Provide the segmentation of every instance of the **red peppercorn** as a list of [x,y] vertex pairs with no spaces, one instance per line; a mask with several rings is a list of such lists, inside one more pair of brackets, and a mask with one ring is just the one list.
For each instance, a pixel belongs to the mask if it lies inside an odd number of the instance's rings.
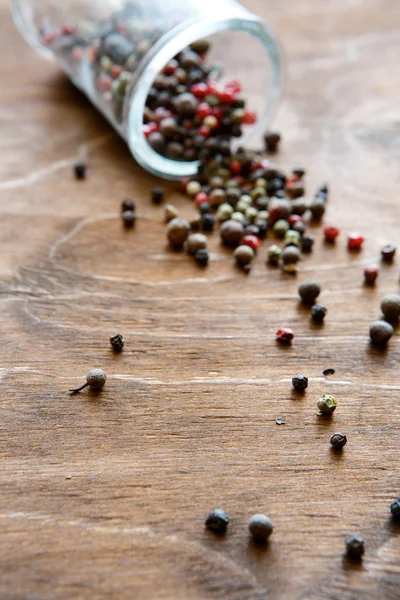
[[250,110],[246,110],[243,115],[242,119],[242,123],[246,125],[253,125],[257,120],[257,116],[255,112]]
[[256,252],[260,245],[260,240],[257,236],[253,235],[247,235],[242,238],[242,239],[240,243],[242,245],[246,245],[250,247]]
[[242,166],[240,162],[236,160],[235,160],[231,162],[230,167],[231,172],[236,175],[240,174],[242,169]]
[[208,93],[214,95],[219,95],[221,91],[221,88],[218,82],[214,80],[209,80],[208,83]]
[[211,132],[210,128],[204,125],[202,125],[198,130],[198,134],[203,137],[205,138],[209,137],[209,136]]
[[112,67],[110,72],[113,79],[117,79],[121,74],[123,72],[123,68],[120,65],[114,64]]
[[153,122],[150,122],[144,125],[143,126],[143,132],[147,139],[150,135],[151,135],[151,133],[157,132],[159,128],[157,123]]
[[328,226],[324,228],[324,232],[325,240],[329,242],[333,242],[337,238],[340,233],[339,229],[333,226]]
[[190,93],[199,98],[204,98],[208,93],[208,85],[205,83],[200,82],[202,83],[197,83],[192,85],[190,88]]
[[230,89],[236,94],[240,93],[242,91],[242,87],[240,83],[236,80],[234,80],[226,84],[226,88]]
[[223,112],[221,108],[220,107],[216,107],[212,109],[212,115],[216,117],[218,121],[222,121],[223,117]]
[[288,223],[291,225],[295,225],[294,224],[299,222],[303,222],[303,220],[301,216],[299,215],[293,214],[295,215],[290,215],[288,219]]
[[209,202],[209,195],[204,192],[199,192],[195,197],[195,202],[198,207],[202,206],[201,205]]
[[222,105],[223,104],[232,104],[234,100],[235,96],[235,94],[231,89],[227,88],[225,88],[219,95],[219,99]]
[[294,337],[293,331],[289,328],[281,328],[277,330],[276,335],[276,339],[278,343],[283,344],[290,344],[292,340]]
[[371,265],[366,267],[365,266],[364,273],[365,283],[372,285],[374,284],[379,274],[379,269],[377,265]]
[[356,250],[360,249],[365,239],[360,233],[356,232],[351,232],[348,236],[348,249],[352,250]]
[[205,103],[200,103],[197,108],[196,114],[199,119],[203,120],[204,118],[213,114],[213,110],[209,104],[204,102]]
[[166,75],[171,75],[175,72],[179,65],[178,61],[174,59],[172,59],[172,60],[168,62],[166,66],[164,67],[163,72]]

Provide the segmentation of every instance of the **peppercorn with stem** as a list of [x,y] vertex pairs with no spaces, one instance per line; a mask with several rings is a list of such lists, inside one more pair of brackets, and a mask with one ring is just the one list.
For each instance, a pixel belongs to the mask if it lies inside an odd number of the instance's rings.
[[332,396],[328,394],[323,394],[322,398],[317,402],[318,409],[319,409],[321,414],[324,415],[332,415],[332,414],[335,410],[337,406],[337,400]]
[[270,518],[263,514],[254,514],[250,519],[248,524],[248,528],[251,535],[254,540],[259,543],[265,543],[271,535],[273,531],[273,524]]
[[115,335],[110,337],[110,343],[112,347],[115,352],[121,352],[124,346],[124,339],[122,334],[117,334]]
[[305,390],[308,386],[308,379],[306,376],[302,375],[299,374],[292,378],[292,384],[294,389],[298,392],[304,392]]
[[327,312],[327,308],[319,304],[314,304],[316,305],[312,306],[311,313],[311,317],[314,322],[318,324],[322,324],[328,311]]
[[86,377],[86,383],[81,386],[77,388],[70,389],[69,391],[73,393],[79,392],[88,386],[89,386],[91,390],[97,391],[101,390],[107,381],[107,377],[104,371],[98,368],[90,370]]
[[227,527],[229,523],[229,518],[226,512],[222,509],[215,509],[209,513],[206,519],[205,523],[205,527],[212,532],[217,535],[224,535],[226,531]]
[[355,535],[349,535],[345,540],[346,555],[350,559],[355,561],[359,561],[361,560],[365,550],[364,543],[363,539],[359,536]]
[[347,441],[347,437],[345,434],[341,433],[338,432],[333,434],[330,439],[330,443],[333,450],[338,451],[342,450],[345,445],[346,445]]

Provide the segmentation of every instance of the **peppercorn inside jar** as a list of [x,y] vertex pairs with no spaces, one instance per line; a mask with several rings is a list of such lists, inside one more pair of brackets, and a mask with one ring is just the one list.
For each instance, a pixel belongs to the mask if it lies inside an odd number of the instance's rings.
[[204,160],[217,154],[228,155],[231,145],[240,138],[242,144],[248,142],[240,136],[257,124],[261,133],[278,100],[281,84],[281,58],[275,34],[268,24],[248,11],[235,0],[221,0],[213,5],[211,13],[209,3],[196,0],[117,0],[70,0],[66,6],[56,0],[12,0],[14,19],[24,37],[44,55],[56,59],[73,81],[89,98],[127,142],[133,155],[143,167],[157,175],[171,179],[194,175]]

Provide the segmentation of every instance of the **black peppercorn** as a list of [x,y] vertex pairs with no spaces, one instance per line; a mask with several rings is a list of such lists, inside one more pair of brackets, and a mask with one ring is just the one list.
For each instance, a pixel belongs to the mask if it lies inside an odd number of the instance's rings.
[[79,161],[74,164],[74,172],[76,179],[81,180],[86,179],[87,168],[85,163]]
[[390,507],[391,513],[394,519],[398,520],[399,518],[400,520],[400,498],[397,499],[392,501]]
[[310,234],[304,234],[301,238],[300,242],[301,244],[301,248],[303,252],[309,252],[312,250],[315,240],[315,238]]
[[202,219],[201,219],[203,231],[207,232],[211,232],[213,230],[215,223],[215,219],[213,215],[209,213],[205,213],[207,214],[202,215]]
[[317,304],[312,307],[311,312],[311,317],[314,322],[320,324],[323,322],[325,317],[327,313],[327,308],[319,304]]
[[336,433],[331,436],[330,440],[330,444],[331,444],[333,450],[340,451],[345,446],[347,442],[347,438],[345,434],[340,433]]
[[125,226],[125,227],[130,228],[133,226],[136,220],[136,213],[132,210],[126,210],[122,212],[122,219]]
[[388,263],[392,263],[397,250],[396,246],[392,244],[389,244],[382,248],[381,252],[382,260]]
[[229,523],[229,518],[225,511],[221,509],[214,509],[207,517],[205,523],[206,528],[212,532],[217,535],[221,535],[225,534],[227,527]]
[[110,343],[112,347],[115,352],[121,352],[124,346],[124,339],[122,335],[123,334],[117,334],[115,335],[110,337]]
[[306,281],[300,284],[298,288],[298,292],[301,298],[304,303],[309,305],[313,304],[317,297],[319,296],[321,289],[320,285],[316,281],[310,280],[312,281]]
[[254,514],[250,519],[248,524],[248,528],[251,535],[256,542],[260,542],[265,543],[268,538],[269,538],[273,531],[273,524],[271,520],[266,515],[262,514]]
[[281,135],[277,132],[273,131],[269,131],[265,133],[264,138],[266,152],[275,153],[278,151],[280,140],[281,142]]
[[364,543],[363,539],[359,536],[354,535],[350,535],[345,539],[345,543],[346,551],[348,558],[352,560],[357,561],[361,560],[364,553]]
[[205,248],[203,249],[196,250],[195,259],[198,265],[202,267],[206,267],[208,265],[209,259],[209,252]]
[[162,203],[164,198],[164,191],[161,187],[156,187],[152,189],[151,195],[152,199],[152,202],[157,205]]
[[325,212],[325,202],[319,197],[313,200],[310,205],[310,211],[313,219],[317,220],[318,221],[321,219]]
[[121,205],[121,211],[122,213],[126,211],[131,211],[135,212],[136,208],[135,204],[131,199],[127,198],[126,198],[122,200]]
[[298,392],[303,392],[308,386],[308,379],[306,376],[302,375],[298,375],[292,378],[292,384],[294,389]]

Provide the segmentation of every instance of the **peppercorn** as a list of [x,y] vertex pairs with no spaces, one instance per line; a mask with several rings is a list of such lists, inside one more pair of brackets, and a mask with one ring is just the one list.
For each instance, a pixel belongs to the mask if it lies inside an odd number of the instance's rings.
[[135,212],[136,210],[136,206],[134,202],[130,199],[128,198],[126,198],[122,200],[121,205],[121,211],[122,213],[126,211],[131,211]]
[[81,386],[77,388],[70,389],[69,391],[73,393],[79,392],[88,386],[89,386],[91,390],[98,391],[103,387],[106,382],[107,377],[104,371],[98,368],[90,370],[86,377],[86,383]]
[[188,253],[192,255],[196,255],[197,251],[201,249],[205,249],[207,246],[207,242],[208,242],[207,238],[204,234],[200,233],[195,233],[190,235],[187,239],[187,249]]
[[175,160],[180,160],[183,156],[184,150],[183,145],[177,142],[169,142],[167,145],[166,151],[166,155],[168,159]]
[[314,199],[311,203],[309,207],[313,219],[317,221],[321,220],[325,212],[325,205],[324,201],[320,198],[319,197]]
[[267,262],[272,265],[278,265],[282,252],[280,247],[276,245],[273,245],[268,248],[267,255]]
[[215,223],[215,219],[213,215],[209,213],[205,213],[207,214],[202,215],[202,227],[203,231],[207,232],[211,232],[214,228]]
[[209,259],[209,252],[204,248],[197,250],[197,251],[195,255],[195,259],[198,265],[202,267],[206,267],[208,265]]
[[317,402],[318,409],[320,410],[321,414],[326,415],[332,415],[332,414],[335,410],[337,406],[337,402],[335,398],[332,396],[328,394],[323,394],[322,398]]
[[272,533],[273,531],[273,524],[270,518],[263,514],[254,514],[250,519],[248,524],[248,528],[251,535],[256,542],[265,543]]
[[125,227],[130,228],[135,224],[136,218],[136,213],[132,210],[126,210],[122,212],[121,216]]
[[285,233],[284,240],[285,247],[286,246],[293,246],[300,247],[300,237],[301,239],[300,233],[297,232],[293,230],[290,230]]
[[315,242],[315,237],[310,234],[306,234],[302,236],[301,241],[301,248],[303,252],[310,252],[312,249]]
[[391,513],[394,519],[400,519],[400,498],[397,499],[392,501],[390,507]]
[[319,295],[321,291],[320,285],[314,280],[309,280],[311,281],[306,281],[300,284],[298,288],[298,292],[304,304],[310,305],[314,303],[316,299]]
[[188,196],[195,197],[201,190],[201,186],[199,182],[197,181],[190,181],[186,186],[185,191]]
[[289,225],[287,221],[283,219],[279,219],[281,220],[276,221],[274,225],[273,226],[273,230],[276,236],[280,238],[283,238],[288,231],[289,229]]
[[244,214],[243,214],[240,212],[234,211],[231,216],[231,220],[233,220],[243,224],[243,225],[246,224],[246,220]]
[[364,541],[360,536],[354,535],[349,535],[345,540],[345,545],[347,557],[352,560],[357,561],[361,560],[365,550],[364,545]]
[[305,213],[309,206],[307,201],[303,198],[299,198],[299,199],[294,200],[291,205],[292,210],[292,214],[301,216]]
[[190,227],[188,222],[184,219],[177,217],[175,217],[168,223],[167,228],[167,236],[170,243],[173,247],[178,248],[182,247],[189,235],[190,231]]
[[364,241],[364,237],[359,233],[357,232],[353,232],[348,235],[348,249],[351,250],[360,250],[362,245]]
[[305,169],[303,168],[296,168],[292,169],[292,175],[296,176],[298,179],[302,179],[304,177],[305,173]]
[[301,258],[301,253],[299,249],[295,246],[288,246],[283,249],[283,250],[281,254],[281,259],[283,264],[286,265],[295,265]]
[[392,294],[384,297],[381,303],[381,309],[384,315],[385,319],[391,322],[395,322],[399,319],[400,315],[400,295],[396,294]]
[[221,509],[214,509],[207,517],[205,523],[205,527],[215,534],[217,535],[221,535],[225,534],[227,527],[229,523],[229,518],[225,511]]
[[86,179],[87,171],[87,167],[85,163],[81,161],[79,161],[74,164],[73,170],[74,169],[75,178],[78,180],[82,180]]
[[268,231],[268,225],[267,221],[263,219],[257,218],[254,224],[254,226],[258,228],[259,232],[258,234],[257,234],[260,239],[264,239],[265,238]]
[[287,220],[291,213],[291,204],[288,200],[284,199],[273,198],[270,202],[268,207],[270,222],[273,223],[280,220],[280,219]]
[[330,443],[332,447],[333,450],[338,451],[342,450],[344,446],[345,446],[347,442],[347,438],[345,434],[341,433],[335,433],[331,436],[330,441]]
[[369,332],[370,337],[371,341],[375,346],[380,347],[384,347],[390,339],[394,332],[393,328],[388,322],[381,320],[377,320],[370,325]]
[[392,244],[387,244],[389,245],[384,246],[381,251],[381,256],[383,261],[388,263],[392,263],[397,250],[396,246]]
[[242,239],[240,243],[243,245],[247,245],[251,247],[252,248],[254,252],[256,252],[260,246],[260,241],[258,237],[250,234],[251,235],[245,235]]
[[201,226],[201,219],[200,215],[194,215],[196,216],[192,217],[189,221],[190,228],[192,232],[198,232]]
[[254,223],[258,215],[258,210],[254,207],[250,207],[247,207],[244,214],[246,219],[249,223]]
[[204,214],[210,213],[211,209],[211,205],[207,202],[200,203],[199,210],[201,214],[202,215],[206,215]]
[[209,199],[211,206],[215,207],[219,206],[223,204],[228,204],[229,206],[231,205],[226,202],[227,196],[225,190],[216,188],[212,190],[209,196]]
[[299,233],[300,236],[299,245],[302,246],[302,242],[301,238],[304,234],[306,231],[306,226],[304,222],[302,221],[296,221],[291,227],[292,230],[298,233]]
[[379,274],[379,269],[377,265],[371,265],[364,268],[364,275],[365,283],[369,285],[373,285],[375,282]]
[[110,343],[112,347],[115,352],[121,352],[124,346],[124,339],[122,335],[123,334],[117,334],[115,335],[110,337]]
[[176,97],[174,103],[177,113],[181,116],[186,118],[194,115],[196,111],[197,105],[198,107],[198,102],[196,98],[193,94],[187,92],[182,94],[181,94]]
[[153,203],[157,205],[162,203],[164,198],[164,192],[163,188],[159,187],[154,187],[152,190],[151,195]]
[[164,212],[165,220],[166,222],[170,222],[173,219],[179,216],[179,211],[176,207],[171,204],[167,204],[164,208]]
[[254,250],[250,246],[246,245],[239,245],[234,252],[234,257],[238,266],[242,267],[246,266],[251,263],[254,258],[255,254]]
[[318,324],[321,324],[324,320],[327,313],[327,308],[319,304],[316,304],[312,306],[311,311],[311,317],[314,322]]
[[289,263],[287,264],[282,264],[281,267],[281,271],[286,274],[292,275],[293,276],[297,275],[298,271],[298,268],[296,263]]
[[231,205],[225,202],[219,206],[217,210],[216,216],[219,221],[222,222],[226,221],[230,219],[234,211]]
[[332,226],[328,226],[324,228],[324,236],[326,241],[329,242],[334,242],[338,236],[340,232],[340,230],[336,227]]
[[147,139],[151,147],[157,152],[161,154],[164,151],[165,147],[165,139],[163,135],[159,132],[155,131],[151,133],[150,134]]
[[226,221],[221,225],[220,230],[220,234],[222,242],[226,245],[233,247],[237,246],[240,242],[243,236],[244,228],[242,224],[235,220],[231,219]]
[[292,378],[292,384],[294,389],[298,392],[304,392],[305,390],[308,386],[308,379],[306,376],[302,375],[298,375]]
[[276,331],[276,341],[281,344],[287,345],[290,344],[294,337],[293,331],[289,328],[281,328]]
[[276,153],[277,152],[279,148],[279,144],[281,140],[281,135],[277,132],[273,131],[269,131],[265,133],[264,138],[265,148],[266,152],[272,153]]

